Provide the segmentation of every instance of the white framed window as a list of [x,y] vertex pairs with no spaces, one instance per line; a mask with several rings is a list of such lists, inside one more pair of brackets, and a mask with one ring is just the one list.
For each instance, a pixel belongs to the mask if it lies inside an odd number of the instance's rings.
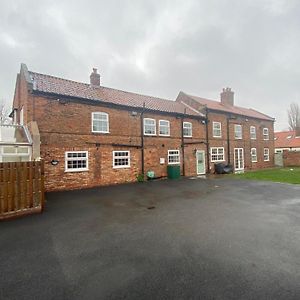
[[180,164],[180,151],[178,150],[168,150],[168,163],[169,165],[174,164]]
[[269,148],[264,148],[264,161],[269,161]]
[[250,126],[250,139],[251,139],[255,140],[256,138],[256,127],[254,126]]
[[109,117],[108,113],[102,112],[93,112],[92,115],[92,132],[97,133],[109,133]]
[[222,135],[221,122],[213,122],[213,137],[222,137]]
[[130,166],[130,151],[113,151],[113,168],[129,168]]
[[167,120],[159,120],[159,135],[164,136],[170,136],[170,122]]
[[269,140],[269,129],[267,128],[263,128],[263,139],[265,140]]
[[251,148],[251,162],[257,162],[257,149],[255,148]]
[[20,111],[20,125],[24,125],[24,108],[22,107]]
[[238,124],[236,124],[235,123],[234,128],[235,139],[242,139],[242,125]]
[[192,137],[192,123],[190,122],[183,122],[183,136],[186,137]]
[[210,150],[211,158],[211,162],[218,162],[225,161],[224,152],[224,147],[211,147]]
[[65,153],[65,171],[68,172],[75,172],[88,171],[88,151],[68,151],[66,152]]
[[148,118],[144,118],[144,135],[156,135],[156,120],[154,119]]

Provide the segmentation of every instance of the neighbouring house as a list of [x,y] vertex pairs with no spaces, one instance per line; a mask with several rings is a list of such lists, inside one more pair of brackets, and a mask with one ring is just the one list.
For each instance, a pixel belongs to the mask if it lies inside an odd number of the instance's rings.
[[235,172],[242,172],[246,169],[268,168],[274,166],[274,118],[268,116],[255,110],[236,106],[234,102],[234,92],[229,88],[225,88],[220,95],[220,101],[214,101],[180,92],[177,98],[177,102],[181,103],[192,109],[206,114],[208,123],[208,130],[207,134],[210,162],[210,167],[213,168],[213,163],[222,162],[234,165]]
[[45,187],[47,191],[81,188],[136,181],[137,176],[153,170],[155,177],[163,177],[167,175],[167,165],[180,165],[182,175],[191,176],[207,173],[206,150],[206,124],[204,115],[177,102],[123,91],[101,86],[100,77],[95,68],[90,76],[90,83],[86,84],[29,71],[23,63],[17,79],[13,108],[16,112],[16,123],[22,122],[26,125],[35,122],[38,127],[41,142],[40,155],[45,162]]
[[[215,162],[235,163],[235,171],[240,171],[246,168],[257,168],[273,166],[274,141],[273,130],[274,119],[253,110],[239,108],[233,105],[233,95],[231,104],[221,103],[219,107],[217,102],[211,101],[215,106],[200,102],[198,97],[190,96],[181,92],[176,101],[168,100],[119,90],[102,86],[99,73],[94,68],[89,83],[81,83],[35,72],[29,71],[23,63],[17,78],[13,107],[14,122],[28,128],[36,142],[33,143],[33,159],[43,158],[45,165],[45,187],[47,191],[74,189],[136,181],[139,175],[147,175],[150,171],[158,178],[167,176],[167,165],[179,165],[182,176],[194,176],[210,172]],[[230,90],[224,90],[222,98],[229,94]]]
[[297,129],[293,131],[287,131],[275,132],[275,153],[281,153],[285,150],[292,151],[300,151],[300,128]]

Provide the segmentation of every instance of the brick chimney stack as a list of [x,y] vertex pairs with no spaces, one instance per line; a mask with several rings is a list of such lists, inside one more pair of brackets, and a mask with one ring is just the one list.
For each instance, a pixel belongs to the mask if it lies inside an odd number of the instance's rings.
[[297,126],[295,129],[295,135],[296,137],[300,137],[300,126]]
[[97,69],[95,68],[93,68],[93,71],[90,76],[90,85],[96,87],[100,87],[100,74],[97,73]]
[[223,88],[223,89],[220,95],[221,97],[221,103],[228,106],[234,106],[234,92],[230,89],[232,88],[226,87],[228,88]]

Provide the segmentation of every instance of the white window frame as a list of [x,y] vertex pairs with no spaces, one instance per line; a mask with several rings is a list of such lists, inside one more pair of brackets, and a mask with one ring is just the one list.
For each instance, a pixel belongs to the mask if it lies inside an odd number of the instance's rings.
[[256,127],[254,126],[250,126],[250,139],[255,140],[256,140]]
[[[183,129],[182,127],[183,132],[183,136],[186,137],[192,137],[192,123],[190,122],[183,122]],[[190,134],[188,135],[184,134],[184,129],[190,130]]]
[[[252,163],[256,163],[258,161],[257,158],[257,149],[255,148],[251,148],[250,152],[251,156],[251,161]],[[253,152],[254,150],[255,154]]]
[[[105,134],[109,133],[109,114],[105,112],[92,112],[91,124],[92,128],[92,132],[95,133],[105,133]],[[95,115],[101,115],[106,117],[107,126],[107,130],[106,131],[102,130],[94,130],[94,125],[93,127],[94,121],[102,121],[104,120],[95,119]]]
[[23,127],[24,123],[24,107],[23,105],[20,111],[20,125],[22,125]]
[[[65,154],[65,172],[79,172],[88,171],[88,151],[66,151]],[[86,162],[86,167],[84,168],[75,168],[69,169],[68,166],[68,161],[75,161],[77,160],[85,160]],[[69,158],[68,155],[70,153],[84,153],[87,155],[84,157],[75,157]]]
[[263,139],[265,140],[269,140],[269,129],[265,127],[264,129],[263,127]]
[[[124,150],[115,150],[117,151],[113,151],[113,168],[115,169],[119,169],[130,168],[131,165],[130,160],[130,151]],[[115,159],[128,159],[128,164],[126,165],[116,165],[115,163]],[[117,156],[116,157],[116,153],[121,153],[119,152],[123,153],[127,153],[127,155]]]
[[[234,135],[235,139],[242,139],[243,137],[243,132],[242,125],[240,124],[235,124],[234,127]],[[237,128],[240,128],[240,131],[237,131]],[[240,136],[237,136],[237,133],[240,133]]]
[[[156,134],[156,120],[152,118],[144,118],[143,120],[143,124],[144,128],[143,131],[145,136],[155,136]],[[145,131],[146,121],[153,121],[154,124],[151,125],[147,124],[147,126],[154,126],[154,133],[146,133]]]
[[[176,149],[172,150],[168,150],[168,165],[176,165],[180,164],[180,150]],[[170,162],[170,157],[176,157],[174,156],[178,157],[178,161],[174,162]],[[171,152],[175,152],[177,153],[172,153],[171,155]]]
[[[158,128],[159,132],[159,135],[162,136],[170,136],[170,121],[166,120],[159,120],[159,130]],[[161,133],[160,131],[161,127],[167,128],[168,129],[168,133],[166,134]],[[161,122],[167,122],[168,125],[161,125]]]
[[[213,137],[217,138],[221,138],[222,136],[222,124],[221,122],[217,122],[213,121]],[[214,128],[217,126],[219,126],[219,128]],[[216,134],[216,131],[220,133],[218,134]]]
[[[225,160],[225,151],[224,147],[210,147],[210,154],[211,162],[224,162]],[[214,151],[212,150],[217,150],[217,153],[215,154],[211,153]],[[213,155],[218,157],[216,158],[218,159],[213,159]],[[219,159],[219,155],[220,156],[222,155],[222,159]],[[222,150],[222,154],[220,154],[219,151]]]
[[[264,160],[265,162],[270,161],[270,153],[269,148],[264,148]],[[267,155],[267,159],[266,157]]]

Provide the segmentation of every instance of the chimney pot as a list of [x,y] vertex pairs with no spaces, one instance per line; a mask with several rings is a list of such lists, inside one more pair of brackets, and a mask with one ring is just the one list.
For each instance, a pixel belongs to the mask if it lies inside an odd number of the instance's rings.
[[295,135],[296,137],[300,137],[300,126],[297,126],[295,129]]
[[230,89],[232,88],[226,87],[228,88],[223,88],[223,89],[220,95],[221,99],[221,103],[228,106],[234,106],[234,92]]
[[100,87],[100,75],[99,73],[98,75],[97,68],[93,68],[93,71],[90,76],[90,85],[96,87]]

